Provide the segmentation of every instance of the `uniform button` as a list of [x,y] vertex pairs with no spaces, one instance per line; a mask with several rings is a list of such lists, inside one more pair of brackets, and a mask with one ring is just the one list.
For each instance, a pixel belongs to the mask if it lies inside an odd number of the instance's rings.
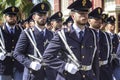
[[11,41],[14,42],[14,40]]
[[99,61],[101,59],[99,56]]
[[14,62],[14,59],[11,60]]
[[46,70],[46,67],[44,67],[44,70]]
[[65,73],[64,71],[64,75],[67,75],[66,71]]
[[92,46],[89,47],[92,48]]
[[93,73],[93,76],[95,76],[95,73]]
[[85,78],[85,75],[83,75],[83,78]]
[[83,60],[85,56],[82,56]]
[[81,47],[82,48],[84,48],[83,44]]
[[11,47],[14,49],[14,46]]
[[32,70],[30,70],[30,73],[32,73]]

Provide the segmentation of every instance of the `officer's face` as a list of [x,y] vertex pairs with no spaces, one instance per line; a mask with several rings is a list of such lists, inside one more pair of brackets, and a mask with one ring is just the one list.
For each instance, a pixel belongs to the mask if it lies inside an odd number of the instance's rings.
[[62,21],[58,21],[55,20],[51,21],[51,25],[55,30],[56,28],[56,30],[61,28],[62,26]]
[[106,26],[109,31],[114,32],[115,28],[115,24],[114,23],[112,24],[107,24],[107,26]]
[[35,25],[34,21],[30,21],[29,24],[30,27],[34,27]]
[[6,22],[10,25],[15,25],[17,21],[17,16],[16,15],[12,15],[6,14],[8,15],[5,15]]
[[74,23],[71,21],[67,23],[67,27],[72,27],[70,26]]
[[33,19],[37,25],[42,26],[44,26],[46,24],[47,14],[44,14],[36,13],[33,15]]
[[105,30],[106,25],[107,24],[103,22],[101,25],[100,29],[103,30]]
[[89,19],[88,21],[91,27],[97,29],[99,29],[101,27],[102,21],[101,19],[95,18],[93,19]]
[[74,12],[72,17],[75,23],[79,25],[85,25],[87,23],[88,19],[88,12],[84,12],[80,11],[78,12]]

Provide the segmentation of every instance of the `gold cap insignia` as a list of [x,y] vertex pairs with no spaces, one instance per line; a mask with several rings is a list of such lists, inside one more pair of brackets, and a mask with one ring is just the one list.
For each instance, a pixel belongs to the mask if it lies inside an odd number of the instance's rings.
[[13,8],[12,6],[12,12],[16,11],[15,10],[14,6]]
[[113,20],[114,20],[112,16],[111,18]]
[[99,15],[101,12],[101,10],[99,8],[98,11]]
[[58,15],[60,18],[62,16],[60,12],[59,11]]
[[44,4],[41,4],[41,9],[44,10],[45,6]]
[[85,6],[86,4],[86,0],[83,0],[82,2],[82,6]]
[[103,15],[102,18],[105,19],[105,15]]

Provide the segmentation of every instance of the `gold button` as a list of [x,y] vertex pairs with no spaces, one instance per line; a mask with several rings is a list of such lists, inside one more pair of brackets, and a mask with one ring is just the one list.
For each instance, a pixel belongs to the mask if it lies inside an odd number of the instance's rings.
[[84,48],[83,44],[81,47],[82,48]]
[[101,59],[99,56],[99,61]]
[[82,56],[83,60],[85,56]]
[[67,75],[66,71],[65,73],[64,71],[64,75]]
[[44,70],[46,70],[46,67],[44,67]]
[[14,59],[11,60],[14,62]]
[[85,75],[83,75],[83,78],[85,78]]
[[14,42],[14,40],[11,41]]
[[90,46],[91,49],[93,46]]
[[11,47],[14,48],[14,46]]
[[32,70],[30,70],[30,73],[32,73]]

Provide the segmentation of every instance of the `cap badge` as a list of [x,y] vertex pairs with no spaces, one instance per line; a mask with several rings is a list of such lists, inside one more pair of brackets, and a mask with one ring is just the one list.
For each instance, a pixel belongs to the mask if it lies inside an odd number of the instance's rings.
[[44,10],[45,6],[44,4],[41,4],[41,9]]
[[86,0],[83,0],[82,2],[82,6],[85,6],[86,4]]
[[61,17],[61,13],[58,13],[58,16]]
[[12,12],[16,11],[15,10],[14,6],[13,8],[12,6]]
[[99,15],[101,12],[101,10],[99,8],[98,11]]
[[112,16],[111,18],[113,20],[114,20]]
[[105,15],[103,15],[102,18],[105,19]]

